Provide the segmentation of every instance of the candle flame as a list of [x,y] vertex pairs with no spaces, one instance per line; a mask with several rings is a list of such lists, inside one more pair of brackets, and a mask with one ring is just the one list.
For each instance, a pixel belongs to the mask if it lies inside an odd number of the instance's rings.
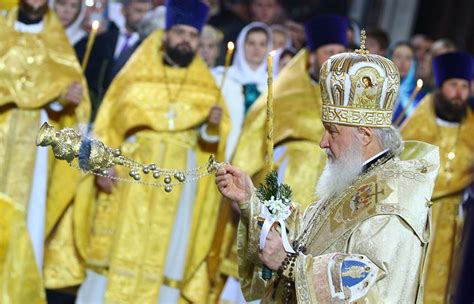
[[416,86],[419,88],[421,88],[423,85],[423,80],[422,79],[418,79],[417,82]]
[[232,50],[230,51],[234,50],[234,43],[231,41],[229,41],[227,45],[228,50]]
[[270,52],[269,51],[269,56],[274,57],[272,56],[276,56],[275,55],[277,51],[278,50],[274,50]]
[[94,20],[92,24],[92,29],[93,31],[97,31],[100,25],[100,22],[98,20]]

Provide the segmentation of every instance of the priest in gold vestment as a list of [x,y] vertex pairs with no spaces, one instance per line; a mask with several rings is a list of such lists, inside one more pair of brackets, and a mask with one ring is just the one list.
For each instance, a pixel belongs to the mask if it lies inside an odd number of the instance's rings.
[[[23,303],[36,303],[44,301],[41,289],[39,294],[34,295],[30,292],[35,284],[41,286],[40,275],[43,266],[44,238],[49,236],[55,224],[68,207],[71,201],[78,175],[70,170],[67,166],[50,158],[46,149],[37,149],[35,145],[36,134],[42,122],[48,120],[57,127],[77,127],[89,119],[89,104],[80,66],[58,19],[48,8],[46,0],[41,1],[21,0],[19,5],[0,17],[1,38],[0,43],[0,149],[0,192],[3,197],[0,212],[3,216],[10,213],[11,217],[2,222],[4,235],[0,249],[0,277],[2,302]],[[61,194],[51,190],[61,178],[62,183]]]
[[[324,167],[325,159],[324,152],[318,148],[318,142],[323,130],[320,120],[321,93],[319,86],[319,71],[322,65],[331,55],[343,52],[347,44],[347,37],[348,21],[346,17],[331,15],[319,15],[311,18],[305,24],[305,31],[308,47],[300,51],[280,73],[274,84],[274,126],[275,149],[274,156],[280,179],[291,186],[295,193],[295,201],[305,206],[315,199],[313,188]],[[252,178],[257,183],[261,182],[266,173],[265,158],[265,138],[266,104],[267,94],[263,93],[251,107],[246,117],[239,141],[231,163],[245,170]],[[225,230],[225,236],[222,248],[218,248],[222,256],[220,271],[223,276],[238,277],[237,268],[235,240],[236,230],[235,224],[229,221]],[[308,166],[299,166],[303,160],[309,164]],[[324,27],[324,31],[319,30]]]
[[461,235],[462,213],[460,204],[463,198],[463,190],[474,181],[474,144],[472,140],[472,132],[474,128],[474,115],[467,103],[470,84],[474,71],[470,55],[462,52],[444,54],[434,58],[433,63],[433,70],[437,86],[437,90],[423,99],[413,114],[400,129],[405,139],[421,140],[440,147],[440,170],[436,182],[432,202],[433,234],[427,266],[425,292],[425,298],[428,303],[444,303],[449,302],[454,291],[452,287],[454,275],[453,271],[457,258],[457,252]]
[[[310,205],[305,212],[293,204],[285,221],[287,229],[282,229],[277,225],[261,228],[259,223],[268,204],[276,204],[274,200],[261,201],[256,194],[251,180],[245,172],[229,165],[222,166],[217,173],[216,182],[222,194],[232,200],[238,202],[241,212],[238,235],[239,271],[243,291],[247,300],[262,298],[264,303],[422,303],[423,265],[429,239],[429,204],[439,164],[438,147],[420,142],[403,142],[397,130],[391,127],[392,108],[399,91],[399,74],[395,65],[384,57],[370,54],[363,48],[353,53],[345,53],[332,56],[321,68],[320,80],[323,100],[322,109],[322,120],[325,130],[319,145],[327,153],[328,159],[317,186],[319,201]],[[363,80],[367,76],[378,89],[369,108],[355,102],[363,91]],[[261,270],[263,264],[275,272],[267,283],[262,279]],[[289,242],[285,244],[281,235],[288,233]]]
[[[221,197],[212,179],[206,178],[175,187],[168,193],[164,189],[133,183],[113,183],[107,178],[85,178],[79,187],[75,203],[82,207],[82,221],[75,222],[75,245],[78,249],[79,258],[84,258],[89,271],[77,294],[77,301],[82,303],[207,303],[210,287],[207,260],[217,220]],[[207,15],[208,7],[199,0],[173,0],[167,2],[165,31],[159,30],[151,34],[140,46],[111,84],[96,118],[93,134],[110,147],[120,148],[122,153],[140,162],[153,163],[159,168],[192,169],[207,162],[210,153],[215,153],[218,159],[223,160],[226,136],[230,128],[228,115],[224,107],[216,105],[220,93],[208,68],[199,56],[195,56],[201,30]],[[68,256],[61,264],[51,265],[51,273],[57,288],[66,287],[69,273],[61,271],[61,267],[78,263]],[[121,177],[129,173],[118,169],[109,173]]]

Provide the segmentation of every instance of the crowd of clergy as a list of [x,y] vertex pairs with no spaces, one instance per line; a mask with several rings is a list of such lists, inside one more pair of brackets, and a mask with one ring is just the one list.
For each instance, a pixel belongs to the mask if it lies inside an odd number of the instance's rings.
[[400,76],[398,96],[393,106],[392,128],[398,129],[404,140],[420,141],[439,147],[439,169],[431,199],[427,199],[430,215],[429,237],[419,244],[430,243],[422,262],[416,301],[430,303],[472,303],[472,280],[474,252],[474,142],[470,137],[474,129],[474,58],[447,38],[435,40],[418,33],[405,41],[391,41],[385,31],[379,28],[367,28],[362,35],[358,23],[344,16],[314,12],[304,17],[294,16],[277,0],[251,0],[229,5],[224,1],[200,0],[20,0],[2,2],[0,18],[0,277],[0,303],[244,303],[254,299],[255,292],[246,292],[240,277],[246,270],[238,267],[239,245],[237,239],[241,207],[221,196],[212,177],[176,186],[169,193],[161,188],[115,181],[129,174],[120,168],[110,169],[107,177],[88,175],[53,157],[50,150],[34,145],[38,129],[46,121],[58,128],[73,128],[90,137],[97,138],[131,158],[163,168],[193,169],[206,162],[210,154],[245,171],[257,186],[266,175],[266,134],[268,58],[272,58],[274,133],[274,163],[279,179],[292,187],[294,200],[304,208],[318,199],[315,189],[327,159],[326,150],[319,143],[326,129],[321,122],[322,87],[320,72],[324,62],[334,55],[359,49],[362,39],[369,53],[389,58],[396,66]]

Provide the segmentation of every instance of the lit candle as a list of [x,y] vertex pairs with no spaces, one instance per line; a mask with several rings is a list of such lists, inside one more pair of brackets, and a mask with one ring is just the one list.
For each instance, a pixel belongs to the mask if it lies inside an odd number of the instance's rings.
[[399,116],[398,117],[394,124],[396,126],[398,126],[401,122],[406,113],[413,103],[418,93],[421,89],[423,85],[423,80],[418,78],[416,86],[407,104],[403,109],[403,110]]
[[230,65],[231,60],[234,49],[234,43],[230,41],[227,45],[227,50],[225,59],[223,76],[221,80],[219,92],[220,92],[218,100],[218,104],[220,104],[222,100],[222,91],[225,81],[228,69]]
[[273,157],[273,150],[274,146],[273,141],[273,95],[272,72],[272,62],[275,51],[269,53],[267,60],[268,60],[267,65],[268,66],[267,71],[268,72],[267,81],[268,88],[267,89],[267,143],[267,163],[269,172],[273,171],[273,166],[274,162]]
[[92,30],[88,38],[85,54],[82,63],[82,70],[85,72],[89,59],[93,44],[94,44],[95,38],[100,25],[100,23],[98,20],[94,20],[92,24]]

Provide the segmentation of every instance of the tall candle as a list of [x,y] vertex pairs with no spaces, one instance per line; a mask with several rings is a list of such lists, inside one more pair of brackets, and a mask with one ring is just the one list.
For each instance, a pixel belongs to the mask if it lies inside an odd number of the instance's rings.
[[100,25],[99,21],[95,20],[92,24],[92,30],[88,38],[85,54],[82,63],[82,70],[85,72],[89,59],[92,48],[93,45],[95,40],[98,29]]
[[397,119],[394,123],[393,125],[396,126],[398,126],[401,122],[406,114],[406,113],[413,103],[418,93],[421,89],[423,85],[423,80],[418,78],[416,86],[407,104],[403,109],[403,110],[400,114]]
[[234,49],[234,43],[230,41],[227,45],[226,57],[225,58],[224,69],[223,76],[221,80],[219,92],[218,104],[220,104],[222,101],[222,91],[226,78],[228,69],[230,65],[231,60]]
[[272,62],[275,51],[269,53],[267,60],[267,66],[268,66],[267,70],[268,74],[267,79],[267,136],[266,140],[267,152],[267,163],[269,172],[273,171],[274,160],[273,159],[273,150],[274,146],[273,139],[273,98],[272,69]]

